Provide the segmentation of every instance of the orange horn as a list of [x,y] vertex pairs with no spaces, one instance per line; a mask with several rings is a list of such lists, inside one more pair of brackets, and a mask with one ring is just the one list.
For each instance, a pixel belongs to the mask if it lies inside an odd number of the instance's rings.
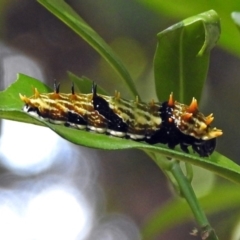
[[182,115],[182,119],[186,121],[187,121],[191,118],[193,114],[191,113],[185,113]]
[[174,105],[173,93],[171,93],[169,97],[168,104],[169,106],[173,107]]
[[211,123],[214,119],[213,114],[210,114],[210,115],[206,117],[205,122],[207,125],[210,125]]
[[197,100],[194,98],[193,98],[191,103],[188,108],[188,112],[193,113],[198,109]]

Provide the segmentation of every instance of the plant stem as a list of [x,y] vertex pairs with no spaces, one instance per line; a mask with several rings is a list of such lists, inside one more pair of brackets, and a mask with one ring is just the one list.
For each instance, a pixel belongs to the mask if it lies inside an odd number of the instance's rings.
[[191,185],[189,181],[185,175],[183,173],[178,161],[174,161],[173,163],[172,161],[172,167],[170,171],[176,180],[179,186],[179,188],[183,197],[185,198],[189,205],[192,211],[197,222],[200,226],[201,227],[201,231],[202,239],[207,240],[218,240],[218,238],[214,230],[211,226],[205,214],[201,208]]
[[185,163],[186,172],[186,176],[190,183],[192,182],[193,177],[193,173],[192,164],[188,163]]

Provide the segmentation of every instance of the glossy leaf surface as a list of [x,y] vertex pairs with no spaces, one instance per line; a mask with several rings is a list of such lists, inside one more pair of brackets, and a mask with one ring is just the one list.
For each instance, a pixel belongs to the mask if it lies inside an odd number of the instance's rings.
[[154,67],[156,91],[159,99],[168,99],[169,94],[173,92],[176,99],[177,100],[186,104],[190,102],[193,96],[200,101],[201,95],[208,71],[210,51],[215,45],[220,35],[220,23],[219,18],[215,11],[212,10],[189,18],[170,27],[158,34],[158,44],[154,60]]

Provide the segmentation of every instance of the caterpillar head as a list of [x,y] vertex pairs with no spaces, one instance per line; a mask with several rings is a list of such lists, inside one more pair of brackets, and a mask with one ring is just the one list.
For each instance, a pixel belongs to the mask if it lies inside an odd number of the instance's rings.
[[172,117],[171,117],[175,124],[178,129],[183,133],[189,136],[191,136],[197,139],[205,140],[206,141],[220,136],[223,134],[222,130],[216,128],[212,128],[210,125],[214,119],[213,114],[207,115],[209,116],[204,116],[198,109],[197,100],[193,97],[191,104],[188,106],[175,101],[173,101],[172,94],[171,95],[168,104],[172,106]]

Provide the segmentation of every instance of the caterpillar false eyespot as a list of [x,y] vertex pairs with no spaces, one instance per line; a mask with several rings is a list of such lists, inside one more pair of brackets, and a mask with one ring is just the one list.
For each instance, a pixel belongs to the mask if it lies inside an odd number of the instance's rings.
[[210,125],[214,118],[212,114],[206,117],[198,109],[196,98],[194,98],[189,106],[178,102],[173,99],[173,95],[171,93],[168,101],[161,103],[152,101],[149,103],[140,102],[138,99],[130,101],[121,98],[119,92],[115,92],[115,96],[110,96],[102,95],[97,93],[97,85],[93,83],[92,88],[92,92],[88,94],[75,93],[73,85],[71,93],[59,93],[59,85],[54,84],[54,92],[50,93],[39,93],[37,89],[34,90],[34,95],[29,98],[20,94],[21,99],[25,104],[23,110],[27,113],[56,124],[62,124],[79,129],[86,129],[101,133],[106,133],[118,137],[123,137],[146,142],[150,144],[155,144],[159,143],[166,144],[172,149],[179,144],[182,150],[187,153],[189,152],[188,148],[189,146],[202,157],[206,157],[212,154],[216,145],[216,138],[222,135],[222,131],[216,128],[212,128]]

